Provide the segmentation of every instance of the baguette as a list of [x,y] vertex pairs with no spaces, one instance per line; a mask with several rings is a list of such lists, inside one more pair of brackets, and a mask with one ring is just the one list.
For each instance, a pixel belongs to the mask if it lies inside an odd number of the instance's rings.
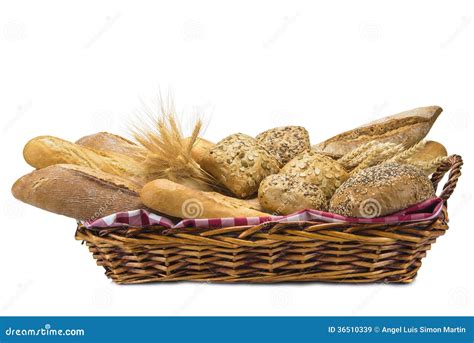
[[118,153],[129,157],[139,161],[143,161],[146,157],[147,152],[146,149],[120,136],[106,132],[100,132],[86,136],[85,136],[76,141],[76,144],[80,145],[84,147],[107,153],[107,152]]
[[268,216],[268,214],[252,209],[244,205],[243,201],[215,193],[196,190],[174,182],[164,179],[157,179],[146,184],[140,192],[140,196],[143,203],[152,209],[170,216],[182,218],[214,218],[237,217],[263,217]]
[[437,106],[432,106],[418,108],[387,117],[371,122],[353,130],[342,133],[312,147],[316,151],[342,156],[359,147],[371,141],[376,141],[380,143],[384,143],[388,142],[398,144],[403,144],[404,148],[409,148],[421,141],[427,135],[435,121],[442,112],[442,108]]
[[139,184],[145,184],[148,180],[148,176],[143,164],[128,156],[111,152],[105,152],[92,149],[75,144],[55,137],[47,136],[40,136],[29,141],[25,146],[23,153],[24,157],[28,164],[36,168],[44,168],[56,164],[72,164],[87,167],[121,177],[127,178]]
[[58,164],[31,172],[17,180],[12,188],[12,193],[18,200],[42,209],[69,217],[81,220],[93,220],[117,212],[145,208],[138,195],[140,187],[126,179],[85,167],[67,164]]

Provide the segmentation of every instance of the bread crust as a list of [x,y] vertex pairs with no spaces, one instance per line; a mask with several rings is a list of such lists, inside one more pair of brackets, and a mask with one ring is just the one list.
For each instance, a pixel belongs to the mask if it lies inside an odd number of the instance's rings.
[[259,144],[266,148],[268,152],[276,158],[280,167],[282,167],[299,154],[307,150],[310,150],[310,140],[308,131],[304,127],[298,126],[288,126],[284,127],[278,127],[263,132],[256,136],[256,139]]
[[99,151],[106,152],[118,153],[129,157],[142,162],[145,157],[146,159],[146,149],[132,142],[121,136],[106,132],[99,132],[89,135],[85,136],[76,141],[75,143],[81,146]]
[[422,173],[424,172],[413,166],[394,163],[388,163],[365,169],[350,178],[335,192],[330,202],[330,212],[349,217],[355,217],[370,218],[383,216],[397,212],[416,204],[429,199],[435,197],[435,192],[432,184],[429,178]]
[[402,144],[407,148],[411,147],[422,140],[428,133],[436,120],[442,112],[442,108],[438,106],[431,106],[427,107],[422,107],[403,112],[374,121],[352,130],[344,132],[314,146],[312,150],[333,154],[340,157],[364,144],[374,140],[382,143],[389,142],[397,144]]
[[324,211],[327,210],[328,202],[323,192],[316,185],[307,183],[296,178],[285,174],[273,174],[264,179],[260,185],[258,195],[259,201],[264,209],[271,212],[286,215],[305,209],[312,209]]
[[81,220],[93,220],[117,212],[139,209],[144,207],[138,196],[139,187],[126,179],[109,174],[86,167],[63,164],[57,164],[42,169],[36,170],[18,179],[12,187],[12,194],[19,200],[39,208],[55,213]]
[[138,184],[144,184],[149,180],[143,164],[125,155],[109,152],[100,151],[78,145],[62,139],[50,136],[39,136],[29,141],[25,146],[23,152],[24,157],[28,164],[36,168],[44,168],[56,164],[73,164],[78,165],[129,179]]
[[278,162],[264,147],[260,146],[254,138],[244,134],[238,133],[229,136],[217,143],[209,152],[209,159],[206,163],[202,165],[202,168],[215,177],[221,184],[226,186],[230,191],[238,197],[243,198],[251,196],[257,192],[260,183],[266,176],[277,173],[279,170]]
[[146,184],[140,192],[140,197],[145,205],[157,211],[173,217],[184,218],[215,218],[238,217],[255,217],[268,216],[268,214],[252,209],[248,206],[245,206],[242,200],[232,198],[212,192],[206,192],[193,189],[165,179],[157,179]]

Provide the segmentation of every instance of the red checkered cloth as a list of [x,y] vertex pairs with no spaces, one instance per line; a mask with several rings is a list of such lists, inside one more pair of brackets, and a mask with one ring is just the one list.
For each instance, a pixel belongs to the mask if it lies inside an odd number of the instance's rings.
[[253,217],[233,218],[191,219],[185,219],[176,224],[167,218],[144,210],[137,210],[126,212],[120,212],[95,220],[82,222],[83,225],[89,228],[120,227],[128,226],[135,227],[145,227],[153,225],[158,225],[169,228],[187,228],[191,227],[208,228],[214,228],[255,225],[270,221],[279,222],[320,221],[327,222],[370,223],[401,223],[431,220],[436,218],[440,215],[443,205],[443,200],[439,198],[433,198],[394,214],[388,216],[375,218],[354,218],[346,217],[331,213],[309,209],[300,211],[290,215],[284,216]]

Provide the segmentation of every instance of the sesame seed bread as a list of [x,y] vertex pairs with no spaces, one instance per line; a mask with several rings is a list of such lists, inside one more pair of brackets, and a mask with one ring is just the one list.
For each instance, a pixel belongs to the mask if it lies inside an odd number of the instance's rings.
[[318,186],[323,192],[328,200],[330,199],[336,190],[342,183],[346,181],[349,175],[339,163],[331,158],[317,153],[313,151],[306,151],[296,157],[289,162],[281,169],[280,174],[287,174],[301,181]]
[[380,143],[392,142],[390,143],[402,144],[407,148],[411,147],[423,139],[428,133],[436,120],[443,110],[438,106],[428,106],[414,109],[374,121],[352,130],[342,133],[314,146],[313,150],[342,156],[364,144],[374,140]]
[[140,187],[123,178],[86,167],[64,164],[57,164],[42,169],[36,170],[18,179],[12,187],[12,194],[19,200],[39,208],[55,213],[81,220],[96,219],[117,212],[139,209],[144,207],[139,198],[138,194]]
[[394,163],[387,163],[363,170],[348,179],[335,193],[330,202],[330,212],[345,216],[352,217],[373,218],[388,215],[402,210],[408,207],[429,199],[435,197],[435,191],[429,178],[420,170],[413,166]]
[[240,217],[263,217],[268,216],[268,214],[252,209],[250,205],[246,205],[244,201],[222,195],[217,193],[200,191],[165,179],[157,179],[146,184],[140,192],[140,196],[144,204],[153,209],[167,215],[179,218],[217,218]]
[[265,210],[275,213],[283,215],[291,214],[300,210],[306,209],[327,210],[328,202],[323,192],[315,185],[304,182],[295,177],[284,174],[274,174],[265,178],[260,185],[258,193],[258,198],[260,203]]
[[222,184],[238,197],[245,198],[250,196],[257,192],[260,182],[267,176],[273,174],[278,173],[279,169],[278,161],[263,147],[259,145],[254,138],[244,134],[238,133],[229,136],[218,143],[210,149],[209,156],[209,161],[201,167],[211,174]]
[[256,139],[259,144],[263,146],[278,160],[280,167],[284,166],[288,162],[302,152],[310,149],[310,140],[308,131],[304,127],[298,126],[288,126],[284,127],[280,127],[271,129],[263,132],[256,136]]

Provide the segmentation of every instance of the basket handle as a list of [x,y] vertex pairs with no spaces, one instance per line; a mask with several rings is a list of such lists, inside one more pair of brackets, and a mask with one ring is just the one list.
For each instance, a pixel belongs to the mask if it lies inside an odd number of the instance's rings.
[[450,171],[448,180],[444,186],[440,196],[438,196],[446,202],[450,197],[456,187],[459,178],[461,174],[461,170],[463,165],[463,160],[461,156],[457,155],[451,155],[439,166],[436,172],[432,175],[431,180],[436,192],[439,183],[445,174]]

